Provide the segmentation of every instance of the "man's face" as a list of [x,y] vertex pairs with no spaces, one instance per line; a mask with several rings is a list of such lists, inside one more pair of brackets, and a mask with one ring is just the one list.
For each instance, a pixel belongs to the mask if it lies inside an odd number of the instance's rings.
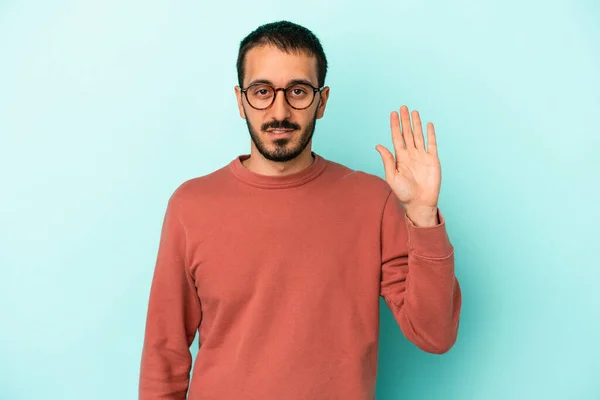
[[[267,160],[283,162],[293,159],[305,151],[311,151],[308,146],[311,141],[315,126],[316,119],[320,119],[323,115],[329,91],[327,86],[320,93],[316,93],[313,102],[308,108],[300,110],[295,109],[289,105],[284,97],[284,91],[278,91],[271,107],[264,110],[257,110],[252,108],[238,86],[235,88],[240,116],[245,119],[254,146]],[[287,87],[292,80],[304,80],[318,88],[316,57],[310,57],[303,52],[288,54],[272,46],[260,46],[252,49],[246,54],[245,63],[245,73],[243,85],[244,89],[257,80],[268,80],[274,88]],[[292,129],[292,131],[284,134],[278,134],[270,131],[277,129]]]

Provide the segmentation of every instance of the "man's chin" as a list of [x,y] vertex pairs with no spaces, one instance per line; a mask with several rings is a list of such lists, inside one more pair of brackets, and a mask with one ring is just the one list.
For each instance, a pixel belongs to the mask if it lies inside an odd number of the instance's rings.
[[266,157],[272,159],[276,159],[279,161],[288,161],[298,156],[301,152],[297,146],[290,141],[285,141],[285,143],[281,143],[285,140],[281,140],[278,144],[272,142],[268,144],[264,150],[271,157]]

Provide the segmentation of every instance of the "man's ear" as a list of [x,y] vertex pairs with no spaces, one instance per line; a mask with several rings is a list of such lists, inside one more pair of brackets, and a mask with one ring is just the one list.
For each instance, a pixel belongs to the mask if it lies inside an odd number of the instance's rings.
[[242,119],[246,119],[245,111],[243,107],[243,101],[242,97],[243,93],[242,93],[240,88],[237,84],[234,88],[234,91],[236,95],[237,103],[240,116]]
[[319,102],[318,104],[316,118],[319,119],[323,117],[327,101],[329,96],[329,92],[330,88],[327,86],[325,86],[319,95]]

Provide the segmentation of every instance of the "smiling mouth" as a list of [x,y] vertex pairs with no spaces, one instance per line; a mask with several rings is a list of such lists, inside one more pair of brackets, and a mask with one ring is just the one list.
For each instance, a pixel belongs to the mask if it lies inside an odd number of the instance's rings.
[[278,134],[285,134],[290,133],[294,131],[293,129],[271,129],[266,131],[269,133],[274,134],[280,135]]

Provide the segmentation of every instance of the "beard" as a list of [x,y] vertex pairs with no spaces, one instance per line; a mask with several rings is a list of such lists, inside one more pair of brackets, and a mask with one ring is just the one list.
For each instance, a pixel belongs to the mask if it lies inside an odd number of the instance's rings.
[[[278,162],[284,162],[292,160],[301,154],[312,139],[316,125],[316,118],[317,108],[310,123],[303,129],[300,132],[299,138],[295,141],[297,132],[293,132],[291,137],[281,138],[270,140],[274,144],[274,149],[270,149],[261,138],[256,129],[252,126],[247,117],[245,120],[252,140],[260,154],[268,160]],[[270,128],[291,129],[299,130],[301,127],[286,120],[282,121],[272,121],[262,125],[262,131],[264,135],[269,135],[265,131]]]

